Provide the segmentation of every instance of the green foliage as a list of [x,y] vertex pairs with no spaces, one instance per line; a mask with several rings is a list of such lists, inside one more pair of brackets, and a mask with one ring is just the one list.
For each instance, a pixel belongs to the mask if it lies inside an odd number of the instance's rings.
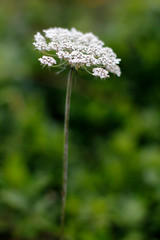
[[18,1],[2,0],[0,10],[0,31],[1,35],[0,48],[0,210],[0,239],[21,240],[58,239],[59,235],[62,171],[63,130],[64,107],[67,72],[56,74],[56,70],[50,71],[46,68],[42,69],[37,60],[39,54],[32,48],[33,35],[44,28],[59,26],[69,28],[73,26],[83,32],[92,31],[97,35],[121,57],[122,78],[118,79],[114,76],[106,81],[96,81],[90,76],[82,72],[78,75],[77,80],[73,87],[70,122],[69,157],[69,176],[66,225],[66,239],[71,240],[158,240],[160,236],[160,133],[160,89],[159,76],[160,50],[159,46],[160,38],[160,0],[151,1],[103,0],[85,1],[81,0],[71,1],[32,0]]

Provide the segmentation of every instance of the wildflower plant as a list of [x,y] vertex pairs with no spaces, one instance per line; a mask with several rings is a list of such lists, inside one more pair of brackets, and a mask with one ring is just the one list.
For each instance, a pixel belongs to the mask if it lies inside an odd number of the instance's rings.
[[74,28],[70,30],[62,28],[50,28],[43,31],[44,35],[38,32],[34,37],[34,43],[35,49],[39,50],[43,54],[41,58],[38,59],[43,66],[64,68],[69,68],[69,72],[68,76],[66,96],[65,112],[64,129],[64,144],[63,167],[63,183],[62,200],[61,223],[61,239],[65,238],[64,237],[64,227],[65,213],[66,199],[67,189],[68,155],[68,141],[69,119],[70,104],[73,72],[80,70],[85,70],[92,75],[101,79],[105,79],[110,77],[108,73],[113,73],[120,77],[121,73],[120,69],[118,65],[120,60],[110,47],[104,47],[104,44],[98,37],[91,33],[87,33],[83,34],[82,32],[78,31]]

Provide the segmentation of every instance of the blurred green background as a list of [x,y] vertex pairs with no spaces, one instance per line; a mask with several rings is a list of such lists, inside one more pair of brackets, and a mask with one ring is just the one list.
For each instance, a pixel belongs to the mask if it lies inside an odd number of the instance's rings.
[[70,121],[69,152],[69,174],[66,227],[66,240],[160,240],[160,72],[160,0],[70,0],[66,1],[54,0],[1,0],[0,7],[0,240],[42,240],[59,239],[59,229],[61,197],[64,105],[65,101],[66,72],[58,75],[56,70],[42,69],[37,59],[40,55],[33,47],[33,37],[36,32],[51,27],[60,27],[69,28],[74,27],[83,32],[92,32],[113,49],[122,60],[121,64],[122,74],[121,79],[114,76],[105,81],[96,80],[87,73],[79,74],[77,80],[73,85]]

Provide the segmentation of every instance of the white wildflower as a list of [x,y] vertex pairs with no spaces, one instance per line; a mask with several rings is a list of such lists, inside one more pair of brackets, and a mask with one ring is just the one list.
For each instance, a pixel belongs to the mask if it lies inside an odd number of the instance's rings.
[[48,65],[50,67],[54,64],[56,64],[56,61],[53,57],[45,56],[46,55],[42,56],[43,57],[38,59],[41,63],[43,65]]
[[41,64],[51,66],[56,64],[56,60],[50,56],[54,55],[57,60],[59,59],[56,66],[63,65],[68,66],[72,68],[79,69],[87,69],[87,71],[92,71],[91,75],[97,76],[101,78],[107,78],[109,77],[108,73],[110,72],[120,76],[121,72],[118,65],[120,61],[115,54],[112,49],[108,47],[104,47],[104,43],[98,39],[98,37],[91,33],[82,34],[84,33],[77,31],[74,27],[70,30],[62,28],[50,28],[43,31],[45,36],[43,36],[38,32],[34,37],[35,40],[34,44],[35,48],[47,55],[39,59]]

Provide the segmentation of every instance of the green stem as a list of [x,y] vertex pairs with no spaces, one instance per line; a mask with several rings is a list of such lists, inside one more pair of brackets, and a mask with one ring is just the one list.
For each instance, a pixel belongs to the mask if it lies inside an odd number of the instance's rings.
[[88,69],[84,67],[84,68],[90,75],[94,75],[89,71],[88,70]]
[[61,218],[61,240],[65,239],[64,238],[64,231],[65,213],[66,204],[67,186],[67,182],[68,164],[68,140],[69,122],[70,102],[71,97],[72,79],[73,71],[72,67],[69,71],[68,79],[67,84],[66,98],[65,109],[64,129],[64,146],[63,163],[63,179],[62,196],[62,201]]

